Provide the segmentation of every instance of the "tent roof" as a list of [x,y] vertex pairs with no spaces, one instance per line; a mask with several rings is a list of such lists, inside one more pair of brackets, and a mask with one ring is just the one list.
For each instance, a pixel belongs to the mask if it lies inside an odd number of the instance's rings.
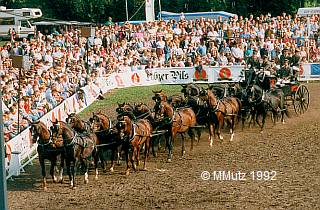
[[225,19],[226,18],[228,18],[236,16],[236,14],[231,13],[223,11],[210,12],[206,12],[188,13],[176,13],[164,11],[162,11],[161,14],[161,18],[165,20],[172,19],[180,19],[181,15],[183,14],[187,20],[194,19],[202,17],[209,18],[218,18],[219,16]]
[[297,14],[301,16],[306,16],[311,15],[320,14],[320,7],[312,7],[308,8],[299,8]]

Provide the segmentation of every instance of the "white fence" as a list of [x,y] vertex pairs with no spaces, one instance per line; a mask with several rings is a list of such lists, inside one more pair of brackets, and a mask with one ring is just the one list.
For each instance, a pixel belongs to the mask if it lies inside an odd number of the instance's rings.
[[[176,84],[201,83],[237,82],[240,78],[241,71],[244,66],[220,67],[208,67],[206,66],[201,70],[194,67],[174,68],[156,69],[131,71],[131,70],[121,73],[116,73],[112,74],[107,78],[97,78],[94,84],[90,84],[83,88],[85,95],[84,99],[82,100],[75,94],[63,102],[40,119],[50,127],[52,121],[56,119],[61,120],[65,120],[68,114],[73,112],[78,113],[93,103],[98,97],[100,92],[105,93],[112,89],[136,86],[146,86],[160,84]],[[36,144],[32,142],[31,135],[28,128],[6,143],[8,156],[6,160],[7,179],[14,175],[14,176],[18,176],[23,168],[35,158],[37,157]],[[299,80],[303,81],[316,80],[320,80],[320,64],[302,64],[300,67],[300,76]]]

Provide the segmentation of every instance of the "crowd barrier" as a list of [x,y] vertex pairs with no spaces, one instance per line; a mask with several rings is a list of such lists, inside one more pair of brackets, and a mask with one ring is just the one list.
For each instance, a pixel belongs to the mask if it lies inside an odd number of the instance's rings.
[[[59,105],[45,115],[40,120],[50,126],[52,121],[56,119],[61,120],[65,120],[69,113],[79,113],[94,102],[98,97],[100,93],[104,94],[110,90],[117,88],[122,88],[136,86],[146,86],[160,84],[176,84],[199,83],[205,83],[238,82],[241,78],[241,70],[245,67],[241,66],[221,67],[210,67],[206,66],[201,69],[194,67],[171,68],[142,70],[131,70],[121,73],[114,73],[107,77],[108,78],[102,77],[96,79],[95,84],[90,84],[82,88],[85,97],[75,94],[64,101]],[[36,146],[38,145],[32,141],[29,127],[18,135],[6,143],[7,156],[6,161],[7,178],[14,176],[18,176],[23,169],[27,164],[31,163],[33,159],[37,157]],[[299,80],[303,81],[320,80],[320,64],[316,63],[304,64],[300,65],[300,75]]]

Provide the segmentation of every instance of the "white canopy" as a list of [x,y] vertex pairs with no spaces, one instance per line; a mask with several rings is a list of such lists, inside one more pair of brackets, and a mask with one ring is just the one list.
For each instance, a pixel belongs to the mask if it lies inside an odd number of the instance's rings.
[[312,7],[308,8],[299,8],[297,14],[301,16],[308,16],[313,15],[320,14],[320,7]]

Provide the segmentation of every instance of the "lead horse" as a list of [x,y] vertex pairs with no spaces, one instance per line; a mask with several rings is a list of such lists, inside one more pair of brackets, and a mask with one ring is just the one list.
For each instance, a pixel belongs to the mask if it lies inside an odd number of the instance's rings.
[[[38,145],[37,150],[39,158],[39,163],[40,163],[43,180],[43,186],[44,190],[47,190],[46,172],[45,165],[45,161],[46,159],[50,161],[51,162],[50,171],[50,175],[52,176],[53,182],[63,181],[63,177],[64,157],[64,153],[62,149],[59,149],[60,144],[56,144],[52,141],[52,137],[49,130],[48,129],[44,123],[40,121],[35,121],[37,122],[31,122],[31,127],[32,139],[36,141]],[[56,166],[58,156],[61,156],[60,169],[60,174],[59,178],[56,177],[54,173],[54,169]]]
[[[135,121],[135,118],[132,112],[124,112],[119,114],[117,118],[118,121],[116,125],[118,132],[119,139],[123,140],[125,145],[126,161],[127,168],[126,171],[126,175],[130,174],[129,158],[130,159],[133,169],[136,171],[139,165],[140,149],[143,144],[145,144],[144,170],[146,170],[146,162],[148,158],[149,154],[150,147],[150,143],[152,131],[152,126],[149,120],[145,119],[139,119]],[[129,156],[129,146],[132,150],[131,159]]]
[[[231,133],[230,141],[232,141],[234,137],[235,122],[239,117],[239,116],[241,109],[241,102],[238,98],[234,97],[223,97],[222,99],[218,99],[214,93],[215,92],[208,89],[202,89],[200,96],[202,99],[206,101],[211,112],[215,113],[217,120],[217,133],[220,140],[224,139],[223,138],[221,134],[221,130],[224,124],[224,120],[226,120],[227,124],[229,124],[230,128],[230,135]],[[210,130],[209,134],[210,136],[210,145],[212,145],[214,138],[215,134],[215,130],[214,125],[212,125],[209,130]]]
[[63,144],[62,147],[64,148],[67,168],[67,172],[69,176],[70,182],[70,186],[74,189],[76,188],[75,177],[75,168],[81,161],[84,166],[85,175],[84,173],[84,178],[85,184],[89,182],[88,176],[89,162],[89,158],[93,157],[94,161],[95,171],[95,179],[98,179],[98,174],[97,163],[98,161],[96,153],[96,136],[93,134],[87,133],[89,134],[79,134],[67,125],[67,123],[60,121],[54,121],[51,129],[53,142],[60,142],[62,137]]
[[164,93],[158,94],[156,93],[153,99],[155,102],[154,111],[155,109],[155,120],[163,123],[167,125],[169,132],[169,136],[167,144],[169,151],[168,158],[168,162],[172,162],[173,152],[173,144],[177,133],[180,133],[182,138],[182,156],[185,152],[184,139],[185,141],[184,133],[187,132],[191,139],[191,150],[193,150],[193,145],[195,137],[194,132],[192,127],[196,125],[196,116],[194,112],[191,108],[187,108],[183,107],[175,110],[171,105],[166,102]]
[[104,156],[104,152],[108,150],[111,150],[111,163],[110,172],[114,172],[115,160],[115,155],[117,155],[117,162],[119,166],[120,164],[121,148],[123,142],[118,139],[118,136],[116,128],[114,127],[110,118],[104,114],[100,112],[98,113],[92,113],[92,117],[90,118],[91,128],[93,132],[97,135],[97,141],[98,139],[97,147],[98,155],[101,161],[102,167],[105,173],[107,170],[105,166],[107,165]]

